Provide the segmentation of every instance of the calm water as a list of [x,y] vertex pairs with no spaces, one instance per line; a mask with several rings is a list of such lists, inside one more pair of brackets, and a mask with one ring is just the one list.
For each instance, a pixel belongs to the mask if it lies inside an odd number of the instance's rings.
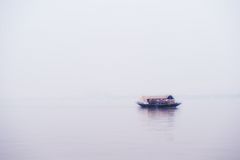
[[188,98],[178,99],[184,103],[177,109],[142,109],[135,105],[133,100],[129,98],[117,98],[109,102],[105,101],[88,100],[92,105],[84,104],[75,100],[39,100],[11,102],[5,101],[1,103],[0,114],[0,159],[3,160],[131,160],[135,159],[142,160],[157,160],[161,159],[170,160],[176,160],[180,159],[189,160],[240,160],[240,126],[239,122],[240,106],[240,98],[204,98],[192,99]]

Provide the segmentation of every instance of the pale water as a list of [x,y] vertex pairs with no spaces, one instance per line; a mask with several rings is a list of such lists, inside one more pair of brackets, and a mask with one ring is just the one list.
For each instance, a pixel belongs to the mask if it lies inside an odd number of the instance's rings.
[[62,99],[48,100],[44,99],[26,100],[17,101],[7,100],[2,101],[0,111],[0,159],[3,160],[135,160],[180,160],[236,160],[240,159],[240,126],[239,122],[240,106],[240,100],[238,97],[186,98],[178,98],[183,104],[176,109],[142,109],[136,105],[133,98],[125,97],[110,99],[110,97],[102,100],[93,99],[81,100]]

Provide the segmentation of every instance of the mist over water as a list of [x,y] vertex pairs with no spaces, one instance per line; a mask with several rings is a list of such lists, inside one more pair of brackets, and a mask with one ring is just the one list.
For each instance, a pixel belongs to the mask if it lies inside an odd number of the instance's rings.
[[[236,160],[240,159],[238,151],[240,147],[238,117],[240,101],[240,75],[239,69],[240,14],[239,9],[240,5],[237,0],[226,1],[222,0],[181,1],[131,0],[112,1],[108,0],[99,1],[53,0],[30,1],[2,0],[0,4],[0,160],[7,160],[83,160],[161,159],[174,160],[181,159],[214,160]],[[144,109],[137,106],[136,102],[140,96],[156,95],[171,94],[182,104],[176,109]]]
[[238,1],[229,2],[212,0],[194,1],[169,1],[165,2],[152,0],[148,1],[140,1],[126,0],[114,2],[107,0],[101,1],[93,0],[85,2],[72,0],[68,2],[61,0],[56,2],[52,0],[32,1],[1,1],[0,10],[0,19],[1,23],[0,34],[0,77],[0,94],[2,98],[22,99],[27,98],[77,98],[102,95],[111,96],[118,96],[131,95],[135,96],[164,94],[187,95],[209,95],[239,94],[240,88],[239,84],[240,74],[236,69],[240,67],[238,62],[240,49],[238,44],[240,35]]

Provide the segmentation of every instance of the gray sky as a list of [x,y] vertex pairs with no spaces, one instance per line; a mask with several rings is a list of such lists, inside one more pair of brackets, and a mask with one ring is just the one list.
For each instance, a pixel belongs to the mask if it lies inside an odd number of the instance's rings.
[[0,6],[0,96],[4,98],[60,97],[79,97],[83,95],[137,95],[149,95],[170,93],[175,95],[218,94],[240,94],[240,75],[239,71],[240,65],[239,61],[240,57],[240,14],[239,10],[240,6],[238,0],[201,0],[197,1],[189,0],[172,0],[168,1],[150,0],[123,0],[119,1],[105,0],[101,1],[97,0],[82,1],[72,0],[30,0],[1,0]]

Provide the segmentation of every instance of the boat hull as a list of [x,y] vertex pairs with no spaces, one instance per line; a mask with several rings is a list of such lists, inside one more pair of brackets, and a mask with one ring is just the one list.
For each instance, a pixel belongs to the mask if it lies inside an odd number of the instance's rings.
[[137,102],[138,106],[139,104],[140,106],[145,108],[146,106],[146,108],[148,107],[151,108],[149,107],[162,108],[173,108],[178,106],[182,103],[167,104],[146,104],[139,102]]

